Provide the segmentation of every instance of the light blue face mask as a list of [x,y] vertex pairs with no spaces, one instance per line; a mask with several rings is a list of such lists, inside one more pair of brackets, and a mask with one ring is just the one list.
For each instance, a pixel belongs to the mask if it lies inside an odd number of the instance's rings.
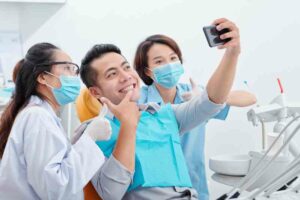
[[61,105],[65,105],[67,104],[75,101],[80,92],[80,89],[81,85],[79,77],[73,76],[66,76],[62,75],[58,77],[51,73],[47,72],[45,72],[58,78],[59,78],[61,85],[61,87],[59,88],[55,88],[47,84],[51,89],[52,87],[52,91],[57,102]]
[[154,82],[166,88],[171,88],[177,85],[179,79],[184,72],[184,69],[181,63],[182,62],[173,62],[175,63],[170,63],[160,66],[157,67],[152,70],[148,69],[153,72]]

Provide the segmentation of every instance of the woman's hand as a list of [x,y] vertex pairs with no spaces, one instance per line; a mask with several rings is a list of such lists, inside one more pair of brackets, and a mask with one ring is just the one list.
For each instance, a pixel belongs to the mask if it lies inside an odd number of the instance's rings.
[[90,137],[96,141],[103,140],[109,140],[111,136],[112,132],[112,127],[111,129],[110,123],[106,118],[105,120],[105,115],[106,115],[108,110],[106,105],[104,105],[101,110],[100,114],[97,117],[93,118],[92,122],[88,125],[85,131]]
[[184,92],[185,93],[181,94],[181,98],[185,101],[189,101],[190,100],[195,96],[200,94],[199,86],[196,84],[192,78],[190,78],[191,90],[192,91]]

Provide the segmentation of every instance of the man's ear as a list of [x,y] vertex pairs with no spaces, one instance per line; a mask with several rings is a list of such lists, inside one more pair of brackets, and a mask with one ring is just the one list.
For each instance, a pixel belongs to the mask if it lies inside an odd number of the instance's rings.
[[46,74],[44,73],[40,73],[42,74],[39,74],[37,78],[37,82],[43,85],[46,85],[47,83],[46,79],[45,78]]
[[102,93],[101,89],[97,87],[92,87],[88,88],[91,95],[97,99],[100,100],[101,97],[103,96]]

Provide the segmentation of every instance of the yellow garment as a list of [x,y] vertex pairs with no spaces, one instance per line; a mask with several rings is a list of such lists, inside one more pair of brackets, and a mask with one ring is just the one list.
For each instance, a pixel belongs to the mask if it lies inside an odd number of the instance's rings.
[[78,116],[81,122],[88,120],[95,117],[100,113],[101,105],[99,101],[91,95],[88,89],[87,88],[83,88],[85,89],[82,89],[76,101],[76,108]]
[[[97,99],[92,96],[87,88],[83,88],[85,89],[82,89],[76,101],[76,106],[77,114],[81,122],[88,120],[95,117],[100,113],[101,105]],[[87,200],[101,200],[101,199],[94,188],[91,182],[90,182],[85,186],[84,191],[84,199]]]

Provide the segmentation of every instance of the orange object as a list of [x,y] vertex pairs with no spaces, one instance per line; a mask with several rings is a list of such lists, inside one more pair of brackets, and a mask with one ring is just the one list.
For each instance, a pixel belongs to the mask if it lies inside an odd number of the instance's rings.
[[99,196],[98,194],[94,188],[91,182],[90,182],[85,186],[84,191],[84,199],[87,200],[102,200]]
[[81,122],[88,120],[97,116],[100,112],[101,107],[101,103],[94,97],[92,96],[87,88],[83,88],[85,89],[82,89],[77,99],[76,100],[75,104],[77,112],[77,114]]
[[[91,95],[88,89],[84,88],[85,89],[82,89],[75,103],[77,112],[77,114],[81,122],[88,120],[95,117],[100,113],[101,105],[99,101]],[[91,182],[90,182],[85,186],[84,191],[84,199],[87,200],[101,200],[101,199],[93,186]]]

